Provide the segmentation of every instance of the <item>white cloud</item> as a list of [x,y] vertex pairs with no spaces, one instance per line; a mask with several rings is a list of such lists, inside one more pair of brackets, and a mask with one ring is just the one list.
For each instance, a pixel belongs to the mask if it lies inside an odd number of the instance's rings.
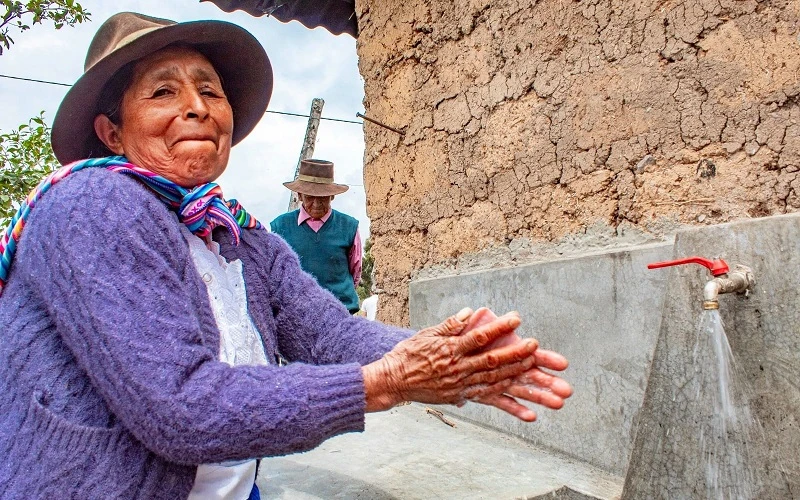
[[[15,36],[16,43],[0,57],[0,74],[67,83],[73,83],[82,73],[84,57],[92,37],[101,23],[118,11],[132,11],[175,20],[219,19],[239,24],[255,35],[266,49],[273,66],[275,82],[269,110],[308,113],[312,99],[318,96],[326,100],[323,116],[355,120],[355,113],[362,109],[363,83],[358,73],[355,40],[345,35],[335,36],[321,28],[309,30],[297,22],[284,24],[267,17],[255,18],[241,12],[225,13],[210,3],[198,3],[193,0],[121,0],[113,2],[97,0],[81,0],[81,4],[92,13],[92,22],[73,28],[54,29],[46,24]],[[227,197],[236,198],[264,224],[287,209],[289,193],[281,183],[292,178],[303,140],[307,119],[267,113],[252,134],[233,149],[228,169],[219,181]],[[0,78],[0,130],[12,129],[43,110],[51,122],[67,88]],[[362,126],[322,120],[319,130],[315,156],[335,162],[337,183],[361,184],[364,143]],[[334,207],[360,219],[362,238],[368,235],[368,227],[363,186],[355,186],[334,200]]]

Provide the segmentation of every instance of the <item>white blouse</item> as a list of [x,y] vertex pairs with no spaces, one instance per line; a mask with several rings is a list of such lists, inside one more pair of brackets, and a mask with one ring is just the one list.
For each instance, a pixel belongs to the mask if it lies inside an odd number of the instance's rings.
[[[243,365],[268,365],[261,337],[248,312],[246,293],[241,261],[235,260],[228,262],[220,255],[218,243],[211,241],[208,245],[200,238],[191,233],[187,227],[181,224],[181,230],[187,242],[194,265],[206,285],[210,303],[220,334],[220,360],[232,366]],[[248,498],[254,484],[257,468],[255,459],[217,464],[203,464],[198,466],[195,481],[189,495],[189,500],[244,500]]]

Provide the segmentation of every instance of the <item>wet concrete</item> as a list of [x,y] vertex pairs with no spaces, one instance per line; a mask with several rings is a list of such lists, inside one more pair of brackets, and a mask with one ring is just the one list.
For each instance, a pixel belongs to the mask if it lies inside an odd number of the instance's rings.
[[451,427],[427,412],[425,405],[411,404],[386,412],[367,415],[365,432],[334,437],[310,452],[262,461],[258,482],[263,498],[302,499],[472,499],[502,499],[525,498],[571,490],[582,495],[574,498],[617,498],[621,495],[623,478],[608,473],[505,434],[483,428],[451,416],[444,417],[456,425]]

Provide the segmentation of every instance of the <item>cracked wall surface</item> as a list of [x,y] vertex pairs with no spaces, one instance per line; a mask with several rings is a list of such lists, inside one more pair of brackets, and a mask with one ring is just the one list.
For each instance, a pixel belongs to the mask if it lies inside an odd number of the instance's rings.
[[443,0],[357,0],[359,65],[365,84],[366,115],[405,131],[404,137],[371,124],[366,124],[365,179],[378,286],[385,291],[380,320],[408,325],[408,282],[416,277],[549,259],[554,256],[671,237],[676,228],[800,211],[800,3],[787,1],[725,0],[587,0],[583,1]]

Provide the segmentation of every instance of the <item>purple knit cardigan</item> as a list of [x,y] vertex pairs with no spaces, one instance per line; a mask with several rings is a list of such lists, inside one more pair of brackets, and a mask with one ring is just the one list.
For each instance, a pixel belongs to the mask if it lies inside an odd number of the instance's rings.
[[278,351],[293,363],[288,366],[230,366],[218,361],[219,333],[208,302],[207,291],[193,265],[176,218],[152,193],[129,177],[99,169],[80,171],[53,188],[33,211],[23,234],[9,279],[0,301],[0,498],[185,498],[192,487],[197,464],[280,455],[311,449],[336,434],[364,430],[365,397],[360,365],[376,360],[411,332],[350,316],[341,303],[300,270],[296,256],[281,239],[262,230],[244,230],[240,246],[233,246],[225,230],[213,233],[225,257],[242,260],[250,313],[264,340],[266,355],[272,361]]

